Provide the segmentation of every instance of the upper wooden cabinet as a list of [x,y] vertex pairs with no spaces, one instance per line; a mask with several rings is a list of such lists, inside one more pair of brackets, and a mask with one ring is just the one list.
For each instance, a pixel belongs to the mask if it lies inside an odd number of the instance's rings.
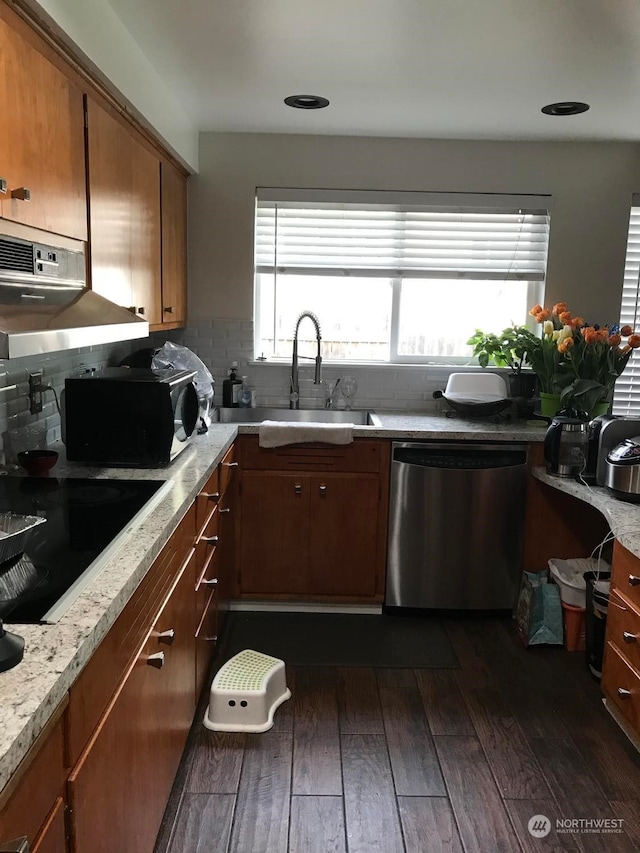
[[162,323],[161,265],[160,159],[134,136],[121,120],[88,96],[86,100],[91,274],[92,289],[112,301],[129,308],[153,325]]
[[0,213],[3,218],[44,230],[83,240],[87,240],[87,219],[82,91],[35,47],[33,42],[7,23],[14,20],[3,5],[0,9],[0,138],[0,176],[6,183],[6,192],[0,195]]
[[184,325],[187,319],[187,179],[171,164],[163,160],[161,164],[161,207],[162,229],[162,321],[164,326],[180,327]]

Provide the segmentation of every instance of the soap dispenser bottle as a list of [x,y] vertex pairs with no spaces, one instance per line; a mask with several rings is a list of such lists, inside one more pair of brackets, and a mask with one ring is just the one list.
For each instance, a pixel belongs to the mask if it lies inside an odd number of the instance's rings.
[[228,378],[223,381],[223,407],[227,408],[239,406],[240,389],[242,382],[237,375],[237,362],[233,362],[229,370]]
[[240,407],[247,408],[251,407],[252,399],[252,395],[251,390],[248,384],[247,376],[242,376],[242,383],[240,388],[239,405]]

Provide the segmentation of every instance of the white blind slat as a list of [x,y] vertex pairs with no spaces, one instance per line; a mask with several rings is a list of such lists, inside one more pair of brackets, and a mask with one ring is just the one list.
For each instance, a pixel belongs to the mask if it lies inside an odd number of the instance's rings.
[[[621,325],[628,324],[637,330],[640,326],[640,205],[631,208],[626,255],[620,321]],[[635,350],[623,373],[616,381],[613,405],[613,414],[640,417],[640,353]],[[634,205],[638,205],[640,198],[634,195]]]

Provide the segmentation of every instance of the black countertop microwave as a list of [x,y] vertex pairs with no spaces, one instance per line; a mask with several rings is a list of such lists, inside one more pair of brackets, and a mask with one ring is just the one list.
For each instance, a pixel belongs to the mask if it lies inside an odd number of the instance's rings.
[[105,466],[151,468],[167,465],[186,446],[196,426],[199,407],[194,381],[195,372],[175,369],[106,368],[98,374],[66,378],[62,407],[64,426],[63,438],[68,460]]

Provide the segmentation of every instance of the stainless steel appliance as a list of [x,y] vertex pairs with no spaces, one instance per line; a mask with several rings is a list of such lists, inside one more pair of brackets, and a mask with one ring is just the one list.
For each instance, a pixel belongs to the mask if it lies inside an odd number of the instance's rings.
[[605,486],[613,492],[615,496],[627,501],[640,502],[640,434],[625,439],[608,452],[606,459],[606,465]]
[[186,446],[195,429],[199,410],[199,405],[194,383],[195,371],[166,369],[124,368],[106,368],[99,375],[87,375],[66,378],[63,401],[64,437],[68,460],[109,466],[154,467],[166,465]]
[[[610,451],[625,439],[640,434],[640,418],[634,418],[623,416],[606,415],[595,419],[592,423],[595,427],[596,433],[590,441],[589,454],[595,456],[594,466],[595,472],[595,481],[598,486],[606,486],[607,468],[607,457]],[[601,426],[595,426],[599,422]]]
[[589,422],[580,419],[566,416],[558,416],[553,418],[545,435],[544,446],[544,453],[549,473],[563,477],[576,477],[587,468],[587,461],[589,434]]
[[388,559],[385,605],[389,607],[440,609],[512,610],[516,603],[520,577],[520,559],[527,474],[527,447],[522,445],[463,441],[459,442],[394,442],[392,446]]
[[[14,358],[99,344],[148,337],[149,324],[126,309],[95,293],[86,287],[86,263],[82,243],[75,249],[0,233],[0,358]],[[29,235],[29,229],[21,229],[20,234]]]
[[66,479],[6,476],[0,479],[0,512],[10,512],[43,518],[46,522],[35,527],[21,552],[11,559],[0,564],[0,619],[7,623],[54,623],[62,616],[80,593],[102,569],[132,532],[142,523],[172,486],[172,481],[70,478]]

